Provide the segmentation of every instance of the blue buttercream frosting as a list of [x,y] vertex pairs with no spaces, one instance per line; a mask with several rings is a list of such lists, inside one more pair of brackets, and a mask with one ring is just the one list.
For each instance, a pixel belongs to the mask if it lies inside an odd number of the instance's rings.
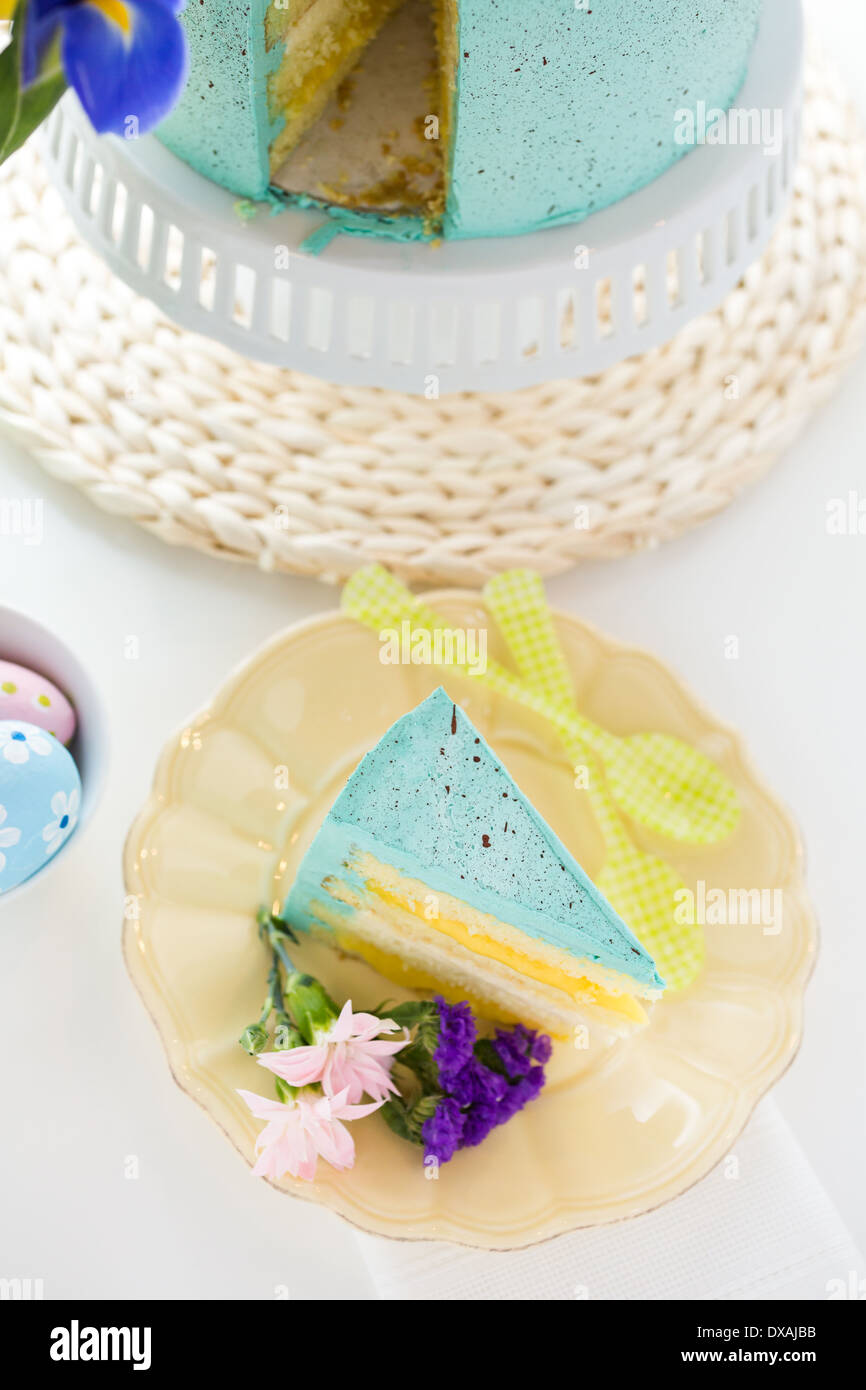
[[763,0],[591,0],[581,9],[571,0],[459,0],[459,63],[446,235],[460,237],[515,234],[584,217],[624,197],[658,176],[688,150],[676,141],[675,113],[704,100],[709,107],[728,108],[743,82]]
[[305,857],[286,904],[286,916],[293,925],[304,928],[323,894],[322,880],[329,875],[353,877],[344,865],[354,850],[367,851],[435,891],[448,893],[552,946],[626,974],[650,988],[663,988],[653,960],[522,792],[464,712],[441,688],[396,722],[353,772]]
[[265,20],[269,0],[189,0],[181,17],[187,37],[190,63],[188,84],[177,106],[158,129],[159,140],[195,169],[241,196],[266,200],[270,182],[269,147],[283,123],[269,113],[267,84],[269,75],[279,66],[283,56],[282,45],[276,44],[268,51],[265,44]]
[[[583,218],[643,187],[688,151],[676,138],[676,114],[704,102],[708,109],[729,107],[743,83],[764,0],[589,0],[580,8],[571,0],[459,0],[458,54],[447,202],[440,234],[448,238],[513,235]],[[239,194],[262,200],[269,197],[268,149],[281,123],[268,111],[267,78],[284,57],[281,44],[265,51],[266,0],[190,0],[183,18],[190,46],[190,81],[178,108],[159,129],[160,138],[193,167]],[[414,240],[432,235],[418,218],[338,212],[336,230]],[[272,189],[270,196],[293,202],[288,194]]]

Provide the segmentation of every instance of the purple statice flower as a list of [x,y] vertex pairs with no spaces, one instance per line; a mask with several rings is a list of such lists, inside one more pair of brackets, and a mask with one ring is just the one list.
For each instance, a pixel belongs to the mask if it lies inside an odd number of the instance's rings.
[[[449,1005],[438,996],[435,1002],[439,1016],[439,1033],[433,1059],[437,1067],[442,1094],[434,1113],[421,1127],[426,1156],[435,1156],[440,1163],[448,1162],[457,1149],[479,1145],[494,1128],[508,1120],[539,1094],[545,1080],[544,1066],[551,1053],[551,1039],[519,1024],[512,1029],[497,1029],[493,1041],[475,1050],[477,1026],[468,1003]],[[491,1048],[499,1064],[487,1065],[483,1059],[484,1047]]]
[[460,1147],[474,1147],[481,1143],[501,1121],[499,1117],[499,1105],[480,1103],[470,1107],[465,1116],[461,1143]]
[[482,1067],[488,1074],[497,1078],[502,1084],[496,1099],[492,1099],[489,1095],[470,1103],[464,1122],[462,1147],[480,1143],[492,1129],[508,1121],[538,1095],[545,1082],[545,1074],[542,1066],[531,1064],[525,1074],[516,1080],[511,1081]]
[[487,1067],[473,1055],[462,1069],[454,1076],[449,1088],[450,1092],[463,1106],[482,1105],[497,1105],[503,1098],[509,1087],[509,1079]]
[[526,1075],[533,1061],[542,1064],[548,1062],[551,1052],[551,1043],[549,1037],[529,1029],[518,1023],[513,1029],[507,1030],[498,1028],[492,1045],[510,1078],[519,1078]]
[[525,1075],[509,1086],[500,1104],[497,1108],[498,1118],[497,1123],[503,1123],[523,1108],[530,1101],[536,1098],[545,1083],[545,1075],[543,1067],[539,1065],[533,1065]]
[[435,996],[435,1002],[439,1017],[439,1031],[437,1045],[433,1055],[444,1089],[449,1089],[445,1083],[460,1072],[472,1056],[477,1033],[476,1025],[470,1005],[464,1001],[451,1006],[440,996]]
[[441,1163],[448,1162],[461,1145],[465,1120],[460,1103],[455,1097],[444,1095],[439,1102],[432,1116],[425,1120],[421,1130],[425,1151],[425,1158],[433,1156]]

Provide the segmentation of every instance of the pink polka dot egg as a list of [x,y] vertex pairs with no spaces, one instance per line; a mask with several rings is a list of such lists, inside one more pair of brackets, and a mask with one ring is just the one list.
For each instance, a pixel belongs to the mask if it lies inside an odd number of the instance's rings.
[[16,720],[25,721],[54,735],[61,744],[68,745],[74,736],[76,725],[75,713],[69,700],[49,679],[29,669],[5,660],[0,660],[0,721]]

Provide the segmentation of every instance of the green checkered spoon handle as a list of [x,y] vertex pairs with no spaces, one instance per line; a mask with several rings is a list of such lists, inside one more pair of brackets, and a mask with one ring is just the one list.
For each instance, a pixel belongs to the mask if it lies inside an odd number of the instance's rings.
[[[554,724],[561,733],[577,739],[602,760],[611,794],[619,807],[646,827],[686,843],[711,844],[732,832],[740,813],[735,789],[716,765],[704,754],[672,736],[654,733],[619,738],[547,697],[497,663],[489,661],[484,675],[475,677],[497,691],[531,709]],[[383,568],[375,565],[357,571],[343,589],[342,610],[377,632],[405,621],[415,627],[434,632],[447,626],[444,620]],[[452,664],[449,668],[468,675],[467,668]]]
[[573,731],[602,759],[610,791],[618,806],[641,824],[676,839],[692,843],[714,843],[732,832],[740,815],[736,790],[715,763],[699,750],[674,736],[651,732],[618,737],[577,715],[569,673],[557,638],[540,576],[531,570],[513,570],[497,576],[485,586],[485,596],[523,677],[578,719]]
[[[579,785],[585,790],[605,845],[605,863],[595,882],[611,904],[653,956],[669,991],[684,988],[698,975],[704,961],[704,935],[701,928],[676,921],[676,906],[686,886],[673,868],[658,857],[639,850],[630,839],[597,761],[574,736],[564,735],[562,740],[576,774],[583,774]],[[489,609],[504,635],[522,677],[560,707],[574,701],[571,678],[552,620],[541,580],[534,572],[518,571],[498,576],[485,586],[484,594]]]

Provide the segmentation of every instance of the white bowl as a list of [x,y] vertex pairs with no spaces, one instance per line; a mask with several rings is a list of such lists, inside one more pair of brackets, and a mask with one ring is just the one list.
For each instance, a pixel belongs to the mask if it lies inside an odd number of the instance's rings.
[[69,698],[75,710],[77,723],[75,735],[69,747],[78,769],[82,785],[81,808],[77,827],[60,849],[41,870],[0,896],[0,908],[40,880],[80,842],[85,827],[97,805],[105,784],[108,765],[108,719],[103,700],[81,662],[58,636],[24,612],[0,605],[0,660],[7,660],[31,669],[50,679]]

